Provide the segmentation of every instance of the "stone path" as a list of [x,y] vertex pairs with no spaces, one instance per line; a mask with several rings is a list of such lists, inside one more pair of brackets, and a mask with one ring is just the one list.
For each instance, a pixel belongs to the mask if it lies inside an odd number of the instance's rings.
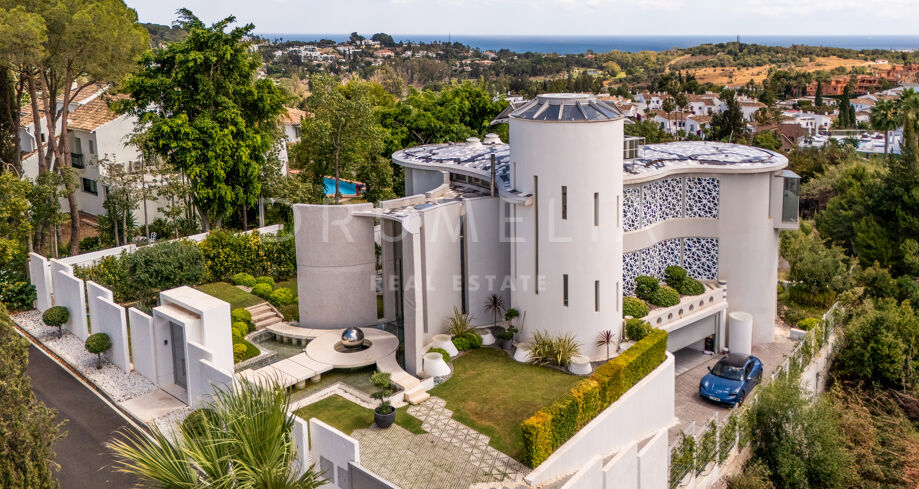
[[489,446],[489,437],[474,430],[451,418],[452,412],[445,407],[446,401],[435,396],[426,401],[408,409],[409,413],[422,421],[422,426],[428,433],[415,435],[396,425],[384,430],[374,427],[354,431],[351,435],[361,443],[361,464],[404,489],[466,489],[472,486],[484,488],[511,488],[526,487],[522,479],[530,470],[513,459]]

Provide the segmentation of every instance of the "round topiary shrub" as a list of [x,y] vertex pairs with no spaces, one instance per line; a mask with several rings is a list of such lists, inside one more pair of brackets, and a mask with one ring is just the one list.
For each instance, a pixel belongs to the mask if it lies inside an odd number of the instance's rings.
[[258,283],[252,288],[251,293],[263,299],[268,300],[270,296],[273,291],[273,287],[266,283]]
[[248,349],[247,345],[243,343],[234,343],[233,346],[234,363],[238,363],[244,359],[247,353]]
[[277,307],[285,306],[296,302],[297,298],[292,291],[286,288],[280,288],[271,292],[268,299],[270,303]]
[[636,278],[635,295],[639,298],[646,301],[650,301],[651,296],[660,288],[660,284],[657,278],[649,276],[638,276]]
[[649,312],[649,307],[644,301],[635,297],[623,297],[623,317],[628,316],[635,318],[640,318],[646,316]]
[[239,285],[247,287],[252,287],[257,283],[255,278],[251,274],[245,273],[240,273],[233,275],[232,280],[235,285]]
[[695,279],[690,277],[686,277],[679,285],[677,288],[680,294],[685,295],[690,295],[690,296],[703,294],[705,291],[705,286],[699,281]]
[[217,414],[214,410],[207,408],[201,408],[193,411],[186,417],[181,426],[182,430],[190,435],[194,439],[201,436],[210,428],[219,426],[219,418]]
[[231,311],[231,320],[233,323],[240,322],[247,324],[247,332],[252,332],[255,328],[251,312],[243,308],[238,308]]
[[96,369],[102,369],[102,354],[109,350],[112,346],[111,340],[108,334],[104,333],[95,333],[88,337],[85,342],[85,347],[89,352],[97,355],[97,362]]
[[60,337],[62,334],[61,327],[69,321],[69,310],[63,306],[53,306],[45,311],[42,316],[43,322],[49,326],[58,328]]
[[249,328],[247,324],[243,322],[233,322],[231,326],[233,338],[236,340],[242,339],[248,332]]
[[674,265],[666,267],[664,274],[664,280],[667,284],[676,289],[679,289],[680,284],[687,278],[687,271],[682,267]]
[[805,318],[797,321],[796,326],[799,329],[806,331],[816,328],[819,324],[820,320],[816,318]]
[[664,286],[657,289],[651,296],[648,301],[655,306],[664,307],[670,307],[679,304],[680,300],[680,295],[676,290],[668,286]]
[[269,276],[261,276],[255,279],[255,284],[267,284],[273,289],[277,286],[273,278]]
[[648,335],[651,330],[651,326],[645,321],[637,318],[633,318],[626,321],[626,337],[632,341],[639,341]]

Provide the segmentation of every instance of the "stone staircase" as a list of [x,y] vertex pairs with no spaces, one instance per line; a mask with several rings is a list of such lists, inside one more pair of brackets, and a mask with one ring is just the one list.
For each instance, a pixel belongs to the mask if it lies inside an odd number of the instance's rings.
[[256,330],[261,330],[276,324],[281,323],[286,324],[281,313],[276,310],[269,302],[264,302],[253,306],[246,308],[252,315],[252,319]]
[[430,398],[420,380],[406,372],[399,366],[394,355],[376,362],[378,369],[391,374],[391,381],[403,389],[405,401],[413,405],[419,404]]

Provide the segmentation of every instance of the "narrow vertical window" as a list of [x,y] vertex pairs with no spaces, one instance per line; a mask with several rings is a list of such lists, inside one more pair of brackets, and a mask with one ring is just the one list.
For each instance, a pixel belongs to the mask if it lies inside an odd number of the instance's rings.
[[599,193],[595,191],[594,196],[594,226],[599,226]]
[[534,290],[536,295],[538,295],[539,289],[538,285],[539,281],[539,201],[539,197],[538,176],[534,175],[533,177],[534,193],[534,266],[535,270],[534,277]]
[[600,307],[600,281],[596,279],[595,284],[595,311],[599,313]]
[[569,305],[568,294],[568,282],[569,284],[568,276],[567,274],[563,274],[563,305],[567,307]]
[[620,195],[616,195],[616,225],[617,227],[621,227],[621,220]]
[[616,281],[616,290],[615,295],[616,299],[617,311],[621,311],[622,309],[622,296],[620,292],[620,282]]
[[562,215],[562,219],[565,220],[567,219],[567,186],[561,186],[561,195]]

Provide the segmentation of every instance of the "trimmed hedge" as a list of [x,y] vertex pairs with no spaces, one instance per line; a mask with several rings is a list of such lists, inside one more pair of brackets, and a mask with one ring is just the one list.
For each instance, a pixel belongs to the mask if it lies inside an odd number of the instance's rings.
[[664,307],[670,307],[679,304],[680,300],[680,294],[674,289],[668,286],[664,286],[658,288],[651,296],[648,301],[655,306]]
[[688,277],[682,281],[677,289],[680,294],[689,296],[700,295],[705,292],[705,286],[699,281],[692,278]]
[[271,285],[264,283],[258,283],[251,289],[251,293],[267,301],[273,291],[273,287]]
[[813,329],[820,324],[820,319],[816,318],[806,318],[801,320],[797,321],[796,326],[799,329],[806,331]]
[[648,305],[642,300],[636,297],[627,296],[623,298],[623,317],[627,316],[631,316],[634,318],[639,318],[644,317],[650,312]]
[[236,274],[232,276],[232,281],[235,285],[239,285],[252,288],[256,283],[256,279],[250,274],[242,272]]
[[627,321],[625,326],[626,336],[629,340],[635,341],[639,341],[645,338],[652,330],[650,324],[643,320],[638,318],[632,318]]
[[261,276],[255,279],[255,284],[266,284],[270,285],[273,290],[276,286],[275,280],[272,277],[268,276]]
[[588,378],[575,385],[570,392],[536,413],[522,423],[524,450],[523,463],[534,469],[583,427],[619,398],[633,386],[664,362],[668,336],[665,331],[654,329],[646,337],[618,356],[601,366]]
[[459,351],[463,351],[473,349],[479,349],[482,345],[483,339],[479,334],[473,331],[473,332],[468,333],[461,336],[454,337],[452,341],[454,345]]
[[638,298],[649,302],[653,294],[660,288],[660,284],[657,278],[649,276],[638,276],[636,279],[635,294]]
[[297,299],[296,295],[290,290],[286,288],[279,288],[270,293],[268,299],[271,304],[277,307],[281,307],[295,303]]
[[231,323],[241,322],[247,324],[247,332],[251,332],[254,331],[255,326],[253,321],[251,312],[243,308],[238,308],[231,311]]

